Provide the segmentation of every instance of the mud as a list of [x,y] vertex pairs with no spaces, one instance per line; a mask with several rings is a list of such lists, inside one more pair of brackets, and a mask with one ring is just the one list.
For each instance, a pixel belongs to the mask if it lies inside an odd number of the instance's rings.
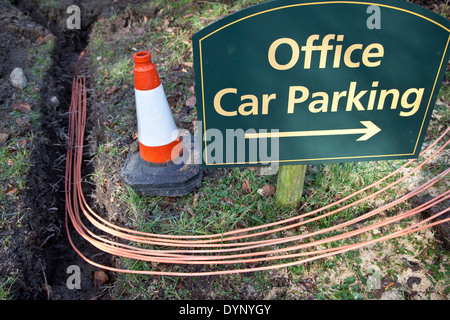
[[[95,268],[83,261],[72,248],[68,242],[65,227],[64,204],[64,174],[66,146],[67,112],[71,97],[71,88],[73,75],[85,72],[82,65],[76,64],[78,57],[87,44],[91,25],[100,17],[122,11],[128,3],[116,3],[112,1],[71,1],[58,1],[58,7],[43,6],[41,1],[11,1],[12,6],[1,2],[0,43],[2,54],[0,58],[0,103],[0,128],[12,137],[24,136],[25,143],[27,135],[35,136],[30,147],[32,166],[27,176],[25,192],[12,205],[27,213],[26,222],[18,226],[16,221],[11,221],[1,232],[1,236],[8,238],[8,244],[3,246],[1,252],[0,276],[5,277],[17,271],[18,275],[12,290],[15,299],[48,299],[61,300],[84,299],[107,299],[109,295],[94,287],[93,276]],[[35,45],[39,45],[50,39],[54,39],[56,44],[51,56],[53,63],[49,71],[41,81],[42,85],[34,90],[40,96],[32,102],[34,110],[39,112],[41,126],[34,127],[27,122],[27,127],[13,131],[10,125],[10,106],[17,101],[15,90],[9,83],[9,75],[13,68],[18,67],[28,70],[32,68],[36,57],[31,57],[28,49]],[[81,29],[68,29],[66,23],[67,18],[66,9],[69,5],[78,5],[81,10]],[[81,269],[81,290],[68,289],[67,281],[71,273],[68,269],[73,264]],[[76,243],[81,243],[80,250],[95,256],[100,261],[108,264],[109,257],[104,257],[88,245],[79,240],[73,235]],[[59,106],[52,105],[49,101],[55,95],[59,101]]]

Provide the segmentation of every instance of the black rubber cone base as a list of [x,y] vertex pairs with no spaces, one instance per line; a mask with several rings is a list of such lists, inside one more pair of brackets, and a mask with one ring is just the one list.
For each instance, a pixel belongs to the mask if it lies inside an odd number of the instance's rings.
[[129,154],[121,173],[121,177],[123,181],[141,195],[156,196],[182,196],[188,194],[201,185],[202,179],[202,170],[197,164],[186,161],[187,156],[186,151],[193,153],[193,139],[183,137],[183,155],[184,161],[169,162],[164,164],[154,164],[143,160],[138,152]]

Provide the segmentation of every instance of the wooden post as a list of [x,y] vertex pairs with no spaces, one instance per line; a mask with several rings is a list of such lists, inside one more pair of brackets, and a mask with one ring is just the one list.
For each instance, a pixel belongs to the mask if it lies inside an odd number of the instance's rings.
[[291,206],[298,207],[300,203],[303,191],[304,182],[306,169],[306,165],[288,165],[279,167],[277,185],[275,197],[276,201],[281,205],[287,205]]

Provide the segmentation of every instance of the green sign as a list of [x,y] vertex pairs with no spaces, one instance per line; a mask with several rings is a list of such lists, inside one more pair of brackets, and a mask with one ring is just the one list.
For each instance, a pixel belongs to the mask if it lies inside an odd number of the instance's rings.
[[257,165],[272,162],[282,164],[296,164],[413,158],[418,156],[449,59],[450,24],[448,20],[420,6],[398,0],[381,1],[308,1],[278,0],[250,7],[219,20],[194,35],[193,40],[198,116],[203,166]]

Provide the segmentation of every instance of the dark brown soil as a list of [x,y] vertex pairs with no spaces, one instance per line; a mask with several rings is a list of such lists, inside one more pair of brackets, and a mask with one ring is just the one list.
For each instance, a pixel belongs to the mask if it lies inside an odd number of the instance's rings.
[[[93,276],[95,269],[80,258],[68,243],[65,227],[64,206],[64,176],[67,123],[67,111],[70,104],[73,64],[87,44],[90,26],[99,17],[123,10],[129,3],[117,3],[113,1],[58,1],[58,7],[43,6],[41,1],[11,1],[12,6],[0,0],[0,51],[0,128],[2,133],[6,133],[11,137],[22,138],[31,151],[32,166],[27,176],[25,192],[17,195],[11,205],[27,213],[25,222],[21,221],[20,227],[14,220],[8,221],[7,227],[0,228],[0,237],[9,241],[0,248],[0,279],[5,279],[18,271],[18,278],[11,289],[14,299],[44,299],[65,300],[108,299],[108,295],[94,287]],[[52,55],[53,64],[36,91],[40,96],[27,102],[39,113],[42,126],[33,126],[24,114],[24,126],[12,129],[11,107],[16,101],[16,89],[12,87],[9,81],[9,75],[15,67],[20,67],[26,71],[31,69],[36,60],[27,49],[41,45],[49,39],[55,39],[56,45]],[[81,29],[67,29],[66,24],[66,8],[70,5],[78,5],[81,9]],[[66,269],[72,265],[80,266],[81,272],[81,290],[68,289],[66,282],[70,275]],[[102,255],[81,242],[80,249],[99,255],[97,259],[102,262]],[[49,103],[52,96],[57,96],[60,102],[56,107]],[[106,255],[103,262],[108,263]]]

